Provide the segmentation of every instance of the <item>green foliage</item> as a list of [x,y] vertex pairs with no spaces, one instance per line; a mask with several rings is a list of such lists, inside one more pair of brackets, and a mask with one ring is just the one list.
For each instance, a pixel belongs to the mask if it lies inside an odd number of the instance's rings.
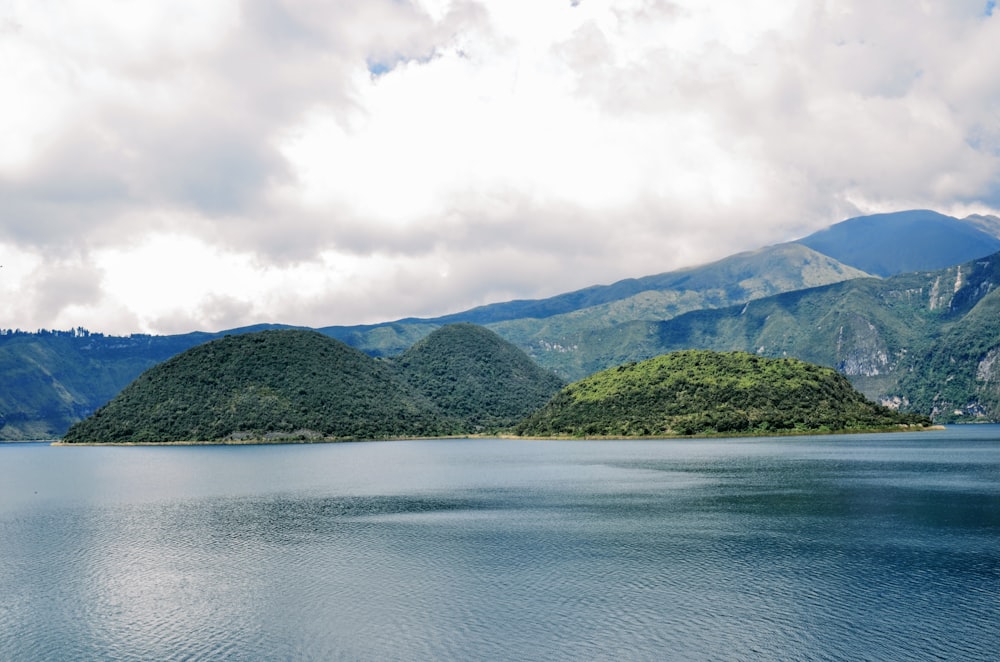
[[195,347],[145,372],[96,414],[72,426],[63,440],[67,442],[144,442],[215,441],[231,439],[366,439],[463,434],[509,426],[543,404],[563,383],[536,366],[520,351],[491,332],[470,324],[442,328],[392,362],[376,359],[333,339],[313,331],[272,331],[227,337]]
[[232,438],[263,438],[276,435],[346,439],[445,434],[452,430],[430,403],[408,389],[387,365],[320,333],[308,331],[267,331],[259,333],[227,337],[198,346],[149,370],[88,419],[74,425],[63,439],[67,442],[122,442],[211,441]]
[[[701,267],[594,287],[542,300],[496,304],[433,320],[410,320],[360,327],[329,327],[321,331],[375,356],[395,357],[449,321],[478,321],[522,349],[540,365],[571,381],[627,361],[641,360],[679,349],[741,350],[773,357],[791,356],[839,370],[869,398],[899,403],[902,410],[932,413],[941,420],[1000,420],[1000,400],[993,378],[979,379],[980,365],[992,363],[1000,344],[995,338],[996,309],[976,307],[1000,282],[1000,257],[995,255],[954,268],[906,274],[884,279],[857,278],[863,274],[798,244],[786,244],[735,256]],[[111,337],[83,332],[0,333],[0,439],[54,438],[108,401],[148,367],[222,334]],[[919,245],[922,238],[898,237],[905,245]],[[996,219],[983,216],[984,229],[996,228]],[[908,248],[907,261],[920,256]],[[259,330],[250,328],[230,331],[234,334]],[[492,426],[485,418],[475,425]]]
[[74,423],[104,404],[144,370],[177,353],[208,339],[206,334],[156,337],[140,335],[116,337],[80,332],[41,332],[0,335],[0,439],[11,440],[59,438]]
[[992,290],[975,305],[970,312],[945,328],[939,340],[928,344],[909,355],[902,369],[898,391],[906,394],[912,410],[929,412],[938,420],[944,422],[960,422],[972,420],[997,420],[1000,416],[1000,290]]
[[723,353],[690,349],[608,369],[565,387],[544,408],[516,427],[519,434],[529,436],[625,436],[815,432],[877,429],[904,424],[927,424],[929,419],[899,414],[869,402],[836,371],[793,359],[769,359],[742,352]]
[[401,377],[417,391],[435,404],[445,416],[465,422],[469,432],[489,431],[509,427],[543,405],[564,384],[556,375],[539,367],[519,349],[490,331],[472,324],[460,323],[440,328],[402,354],[394,362],[399,368]]

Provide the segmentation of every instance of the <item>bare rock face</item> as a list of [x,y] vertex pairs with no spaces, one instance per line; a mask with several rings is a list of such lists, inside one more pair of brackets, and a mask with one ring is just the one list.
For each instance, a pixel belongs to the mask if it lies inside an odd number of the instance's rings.
[[837,343],[838,371],[848,376],[863,376],[870,377],[887,373],[894,367],[890,361],[890,354],[888,345],[876,326],[861,316],[853,316],[847,323],[839,328]]

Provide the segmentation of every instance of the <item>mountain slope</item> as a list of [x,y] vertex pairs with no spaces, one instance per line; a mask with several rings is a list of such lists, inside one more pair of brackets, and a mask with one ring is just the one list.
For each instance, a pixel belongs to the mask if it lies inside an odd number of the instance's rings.
[[869,275],[828,257],[795,245],[784,244],[741,253],[704,265],[638,278],[630,278],[608,285],[595,286],[541,300],[517,301],[489,305],[435,319],[440,322],[466,321],[484,325],[522,318],[542,319],[624,300],[646,292],[697,292],[701,294],[700,300],[691,304],[699,307],[727,305],[733,302]]
[[530,436],[572,435],[635,436],[690,434],[834,431],[882,428],[906,423],[927,424],[929,420],[903,416],[866,400],[838,372],[793,359],[769,359],[742,352],[724,353],[688,350],[608,369],[567,386],[542,409],[517,427],[517,433]]
[[278,436],[337,438],[378,438],[445,433],[451,430],[432,405],[403,384],[389,367],[355,349],[313,331],[284,330],[225,337],[196,347],[148,370],[92,416],[72,426],[63,440],[68,443],[91,442],[150,442],[205,441]]
[[69,443],[211,441],[253,439],[374,439],[405,436],[465,434],[508,427],[541,406],[563,385],[556,376],[538,367],[522,352],[488,330],[468,324],[444,326],[393,361],[376,359],[315,331],[283,330],[229,336],[197,346],[148,370],[92,416],[72,426],[63,440]]
[[291,328],[283,325],[258,325],[212,334],[199,332],[168,336],[137,334],[125,337],[109,336],[80,329],[73,331],[8,332],[0,334],[0,440],[51,439],[61,437],[71,424],[85,417],[107,402],[145,370],[181,352],[208,341],[229,334],[249,333],[267,329]]
[[[1000,420],[1000,410],[989,395],[993,377],[991,357],[1000,351],[1000,320],[995,292],[1000,286],[1000,253],[941,271],[904,274],[885,279],[861,279],[775,296],[723,309],[694,311],[667,321],[627,323],[595,334],[576,350],[585,366],[594,370],[683,349],[741,350],[771,357],[789,356],[837,369],[868,397],[907,410],[929,414],[936,405],[940,420],[953,420],[943,403],[958,409],[968,408],[988,420]],[[976,382],[980,366],[990,378]]]
[[1000,238],[1000,217],[989,215],[971,215],[961,220],[970,224],[980,230],[994,237]]
[[946,330],[938,342],[933,343],[926,351],[909,356],[903,367],[898,390],[909,398],[911,411],[927,411],[942,421],[958,421],[979,418],[1000,419],[1000,289],[993,289],[980,299],[970,311]]
[[554,370],[564,377],[578,377],[579,368],[566,348],[578,344],[579,338],[600,329],[639,319],[662,320],[696,309],[721,307],[782,292],[867,276],[862,272],[798,244],[783,244],[735,255],[704,266],[635,279],[627,279],[611,285],[593,287],[546,299],[495,304],[439,318],[402,320],[388,324],[351,327],[327,327],[319,330],[375,356],[392,356],[442,324],[462,321],[485,325],[525,351],[543,366]]
[[1000,238],[981,229],[988,219],[977,224],[971,220],[964,221],[927,210],[909,211],[852,218],[820,231],[797,242],[844,263],[874,275],[887,276],[913,271],[938,269],[968,261],[1000,251]]
[[509,427],[543,405],[564,385],[555,374],[541,368],[519,349],[482,327],[466,323],[443,326],[414,345],[393,361],[403,380],[436,405],[443,415],[466,423],[470,432]]
[[[795,242],[735,255],[710,265],[589,288],[546,299],[495,304],[440,318],[348,327],[327,327],[321,331],[375,356],[394,357],[449,321],[482,319],[496,332],[530,354],[538,363],[570,380],[619,362],[652,356],[662,351],[657,322],[700,309],[719,308],[784,292],[860,277],[866,274]],[[261,327],[212,334],[115,337],[73,332],[0,332],[0,439],[54,438],[64,433],[68,426],[105,403],[145,369],[204,341]],[[953,227],[956,234],[929,240],[921,234],[919,222],[904,231],[871,235],[891,247],[880,252],[893,260],[908,256],[941,261],[956,237],[968,247],[969,229],[993,242],[1000,233],[1000,218],[974,215],[960,222],[928,211],[874,217],[890,224],[916,216],[936,228]],[[870,363],[879,354],[854,343],[851,335],[877,342],[860,313],[844,326],[849,337],[836,341]],[[768,347],[785,343],[812,352],[803,341],[778,339],[784,325],[780,320],[799,313],[791,309],[773,311],[762,339]],[[913,330],[902,320],[892,322],[897,334],[942,333],[942,329],[916,319]],[[868,393],[882,393],[876,382],[893,382],[884,375],[852,375],[852,379]],[[943,300],[957,283],[923,284],[937,289],[936,300]],[[744,347],[756,351],[752,330],[744,327]],[[850,241],[850,236],[838,245],[845,251],[871,242]],[[730,345],[707,337],[705,329],[700,340],[705,346]],[[845,370],[866,371],[853,360],[844,360]],[[976,254],[986,251],[985,244],[977,244]],[[909,339],[901,346],[912,347]]]

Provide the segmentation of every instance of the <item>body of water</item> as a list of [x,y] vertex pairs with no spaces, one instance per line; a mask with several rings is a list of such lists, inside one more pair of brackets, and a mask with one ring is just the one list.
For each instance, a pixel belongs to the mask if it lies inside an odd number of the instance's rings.
[[271,660],[665,660],[853,660],[996,659],[1000,652],[1000,426],[972,426],[909,434],[728,440],[574,441],[445,440],[289,446],[115,447],[52,447],[40,444],[0,444],[0,659]]

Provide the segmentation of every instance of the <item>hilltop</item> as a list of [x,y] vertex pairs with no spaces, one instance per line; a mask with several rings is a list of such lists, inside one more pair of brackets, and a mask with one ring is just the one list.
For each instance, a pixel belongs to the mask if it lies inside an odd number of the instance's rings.
[[843,221],[802,239],[797,242],[832,258],[873,275],[885,277],[909,272],[941,269],[1000,251],[1000,226],[994,223],[998,219],[987,217],[973,217],[961,220],[928,210],[913,210],[853,218]]
[[192,348],[146,371],[94,415],[72,426],[63,439],[65,443],[148,442],[255,440],[374,439],[465,434],[509,426],[543,404],[561,387],[562,381],[533,364],[522,352],[487,330],[470,324],[441,328],[394,362],[376,359],[316,331],[276,330],[229,336]]
[[314,331],[264,331],[223,338],[200,345],[148,370],[92,416],[72,426],[63,439],[67,442],[146,442],[211,441],[278,436],[310,438],[383,438],[392,436],[446,434],[448,427],[429,402],[404,387],[390,368],[359,351]]
[[769,359],[742,352],[724,353],[690,349],[605,370],[565,387],[541,410],[516,427],[517,434],[528,436],[642,436],[794,432],[799,433],[880,429],[909,424],[921,426],[931,423],[926,417],[902,415],[868,401],[838,372],[794,359]]
[[[965,320],[972,306],[953,306],[951,302],[978,301],[1000,282],[976,264],[996,265],[997,255],[981,257],[1000,241],[1000,217],[974,215],[963,219],[917,210],[850,219],[800,240],[735,255],[705,265],[590,287],[544,299],[500,302],[436,318],[400,320],[371,325],[325,327],[318,330],[372,356],[396,359],[413,345],[444,325],[461,322],[479,323],[521,349],[538,364],[570,382],[615,365],[681,349],[745,350],[767,356],[792,356],[840,370],[868,397],[945,420],[1000,420],[1000,371],[992,369],[1000,344],[986,308]],[[40,331],[0,330],[0,440],[54,438],[107,402],[145,370],[198,344],[222,337],[290,326],[261,325],[218,332],[162,336],[138,334],[120,338],[86,331]]]
[[473,324],[461,323],[446,326],[436,330],[393,360],[402,379],[420,394],[432,402],[444,416],[463,421],[471,431],[495,430],[511,426],[545,404],[565,383],[555,374],[540,367],[518,348],[487,329]]

